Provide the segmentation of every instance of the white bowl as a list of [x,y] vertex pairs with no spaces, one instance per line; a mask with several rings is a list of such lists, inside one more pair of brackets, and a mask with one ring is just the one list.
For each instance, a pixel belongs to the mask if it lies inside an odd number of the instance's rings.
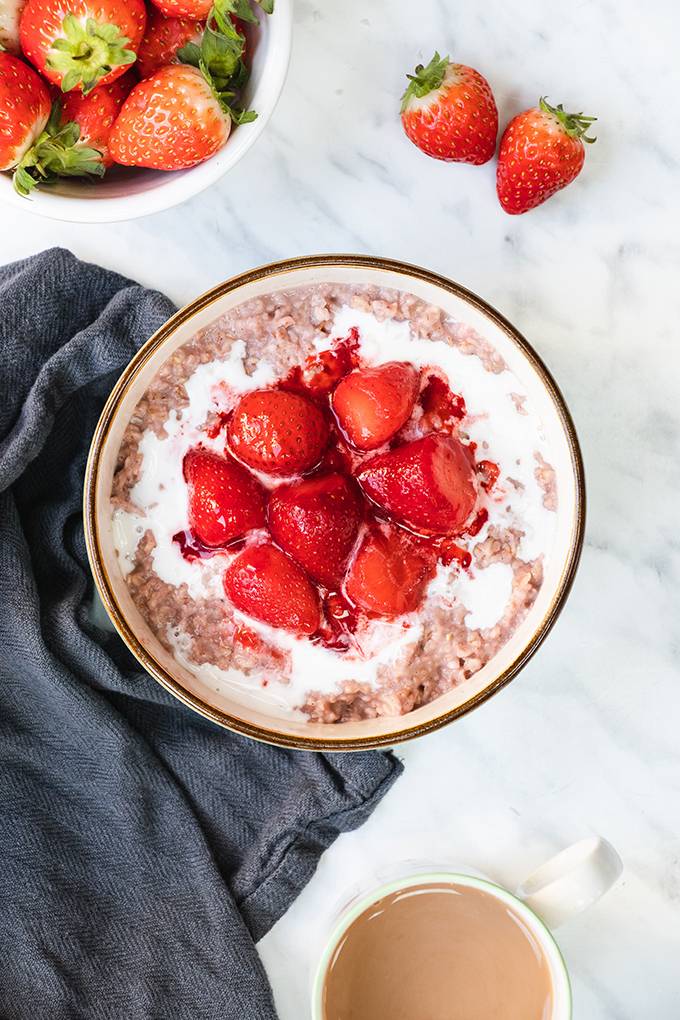
[[291,47],[293,0],[276,0],[274,13],[270,16],[259,14],[260,26],[252,26],[252,66],[250,79],[243,95],[244,105],[258,112],[257,120],[234,128],[225,146],[212,158],[188,170],[167,172],[136,168],[111,168],[103,180],[92,183],[75,179],[65,179],[50,187],[37,188],[28,199],[15,193],[10,174],[0,174],[0,200],[16,208],[52,219],[74,222],[98,223],[128,220],[169,208],[189,199],[217,181],[241,159],[262,132],[273,112],[283,87],[289,63]]
[[[84,516],[87,547],[96,586],[113,623],[134,654],[151,675],[188,706],[221,725],[272,743],[304,749],[357,749],[391,745],[432,731],[472,710],[510,681],[529,660],[553,625],[568,595],[580,556],[585,522],[585,496],[581,455],[573,424],[558,388],[538,356],[517,330],[488,304],[460,286],[423,269],[388,260],[356,255],[324,255],[287,260],[246,273],[214,288],[175,314],[137,353],[113,389],[95,432],[86,471]],[[327,282],[380,285],[409,292],[441,308],[456,320],[470,325],[499,351],[540,416],[556,476],[559,499],[554,542],[546,553],[543,584],[531,609],[507,643],[472,677],[440,697],[406,715],[335,724],[301,722],[242,702],[235,692],[218,691],[183,668],[159,642],[133,602],[115,552],[112,528],[110,494],[121,438],[138,402],[165,360],[197,332],[240,303],[277,290]]]

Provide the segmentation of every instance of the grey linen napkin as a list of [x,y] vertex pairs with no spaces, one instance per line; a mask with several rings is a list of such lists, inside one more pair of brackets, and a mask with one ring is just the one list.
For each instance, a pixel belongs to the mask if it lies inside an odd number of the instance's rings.
[[140,669],[117,636],[93,625],[88,610],[93,594],[82,529],[81,494],[88,445],[103,402],[126,361],[174,309],[164,296],[56,249],[0,269],[0,855],[0,1016],[5,1020],[220,1018],[274,1018],[272,996],[254,945],[280,917],[312,875],[321,854],[341,832],[360,826],[400,772],[398,761],[389,754],[323,755],[276,750],[225,732],[180,705]]

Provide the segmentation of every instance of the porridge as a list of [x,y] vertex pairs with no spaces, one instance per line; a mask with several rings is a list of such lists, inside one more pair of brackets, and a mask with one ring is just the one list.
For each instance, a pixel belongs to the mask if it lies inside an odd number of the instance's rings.
[[170,355],[138,404],[121,442],[111,495],[114,544],[132,599],[157,637],[183,667],[212,686],[268,710],[326,723],[404,714],[440,696],[478,672],[512,636],[537,597],[554,532],[558,490],[541,424],[520,384],[495,349],[470,328],[408,293],[371,287],[325,284],[274,293],[237,306]]

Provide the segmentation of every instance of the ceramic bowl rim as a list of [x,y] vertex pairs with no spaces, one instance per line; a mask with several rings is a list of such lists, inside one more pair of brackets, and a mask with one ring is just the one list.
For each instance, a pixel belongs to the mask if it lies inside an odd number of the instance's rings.
[[[152,677],[188,707],[221,726],[269,744],[302,750],[328,751],[361,750],[390,747],[437,730],[478,707],[508,684],[534,655],[556,622],[573,584],[584,542],[586,505],[584,468],[580,446],[572,419],[561,392],[546,365],[519,331],[487,302],[466,288],[436,273],[411,264],[383,257],[349,254],[324,254],[286,259],[263,265],[230,278],[208,290],[180,309],[153,334],[127,365],[110,393],[94,432],[85,472],[83,513],[87,553],[98,593],[115,628],[133,654]],[[225,295],[256,281],[276,278],[297,270],[347,267],[396,273],[443,289],[470,305],[491,320],[520,350],[539,376],[555,407],[568,444],[575,487],[573,538],[558,585],[545,615],[530,638],[514,660],[481,690],[462,703],[429,719],[401,729],[380,734],[331,739],[293,734],[263,727],[215,708],[183,687],[143,646],[128,624],[115,598],[102,553],[98,534],[96,490],[100,457],[120,404],[135,376],[179,327]]]

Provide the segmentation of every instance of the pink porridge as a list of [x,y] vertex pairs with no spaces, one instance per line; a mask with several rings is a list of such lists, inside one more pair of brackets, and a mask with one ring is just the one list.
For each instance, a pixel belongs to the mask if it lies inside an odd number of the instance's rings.
[[494,348],[470,328],[406,292],[327,284],[274,293],[241,305],[211,324],[169,357],[138,404],[121,442],[111,495],[114,538],[119,563],[134,602],[160,641],[186,670],[215,687],[274,711],[329,723],[408,713],[470,678],[497,654],[526,616],[542,585],[544,559],[553,539],[558,492],[541,424],[520,384]]

